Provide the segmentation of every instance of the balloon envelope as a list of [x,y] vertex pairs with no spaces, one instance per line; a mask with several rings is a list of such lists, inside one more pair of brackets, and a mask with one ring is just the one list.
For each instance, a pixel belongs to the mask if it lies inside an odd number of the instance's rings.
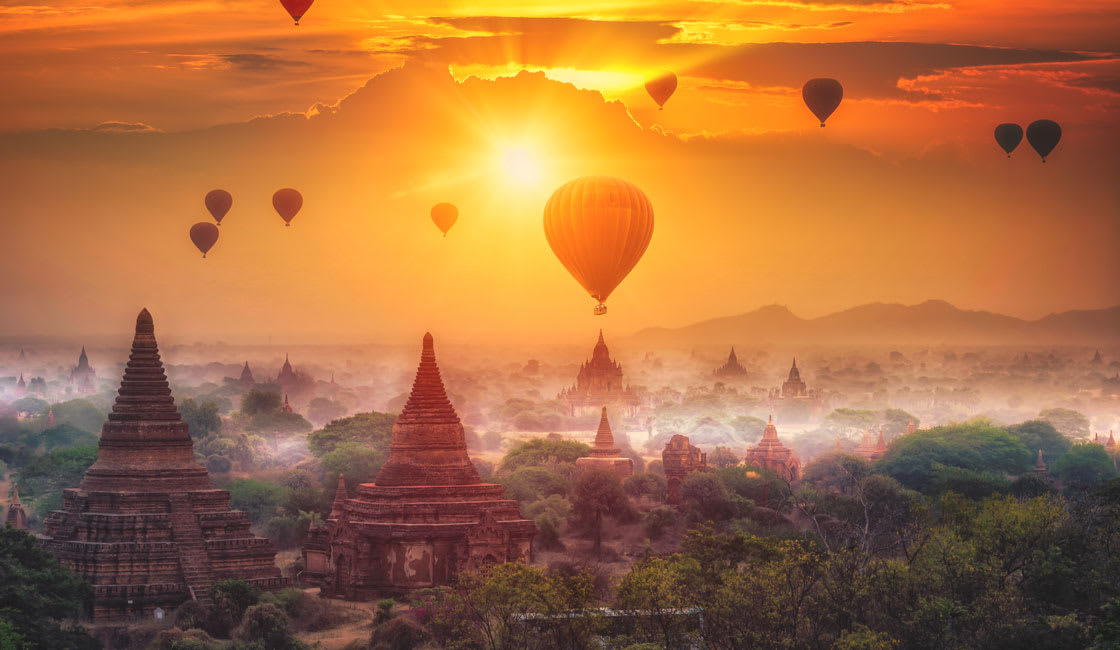
[[1008,157],[1020,143],[1023,137],[1023,128],[1017,124],[1011,123],[1005,123],[997,126],[994,132],[995,138],[1000,147],[1008,154]]
[[670,71],[663,71],[657,75],[646,80],[645,84],[645,88],[652,99],[662,108],[675,91],[678,81],[676,75]]
[[219,236],[219,229],[215,224],[208,222],[200,222],[193,225],[190,229],[190,238],[195,245],[203,254],[204,258],[217,241]]
[[313,3],[313,0],[280,0],[282,5],[294,20],[295,25],[299,25],[299,21]]
[[445,237],[451,227],[456,223],[458,216],[458,209],[453,204],[447,203],[439,203],[432,207],[431,212],[431,219],[443,233]]
[[283,188],[274,193],[272,200],[274,208],[283,219],[288,227],[292,220],[300,210],[302,206],[303,200],[302,196],[297,190],[289,188]]
[[825,122],[840,104],[843,97],[843,88],[839,81],[829,78],[814,78],[806,82],[803,87],[803,99],[806,105],[820,121],[821,127],[825,127]]
[[208,193],[205,197],[204,202],[208,210],[212,216],[219,225],[232,206],[232,197],[228,191],[217,189]]
[[651,202],[639,188],[621,179],[600,176],[579,178],[563,185],[552,194],[544,209],[544,229],[548,243],[561,263],[588,293],[599,302],[595,314],[606,313],[603,303],[640,260],[650,242],[654,226],[654,216]]
[[1033,122],[1026,128],[1026,138],[1030,144],[1042,158],[1044,162],[1046,158],[1059,143],[1062,133],[1060,125],[1053,121],[1044,119]]

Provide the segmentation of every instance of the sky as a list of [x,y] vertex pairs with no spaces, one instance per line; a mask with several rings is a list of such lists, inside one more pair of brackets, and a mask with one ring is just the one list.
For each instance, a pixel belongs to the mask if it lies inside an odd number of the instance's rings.
[[[600,327],[622,334],[648,326],[677,326],[777,303],[809,318],[870,301],[916,303],[933,298],[1027,318],[1120,304],[1120,6],[1110,1],[759,0],[674,2],[317,1],[296,28],[276,0],[0,1],[0,283],[0,337],[109,335],[126,328],[142,304],[179,337],[236,341],[398,341],[428,329],[459,341],[582,340]],[[593,302],[557,262],[544,239],[541,214],[550,193],[569,179],[592,174],[617,175],[643,188],[655,209],[655,233],[644,258],[611,297],[607,316],[592,316]],[[1007,160],[991,137],[995,124],[1044,118],[1062,123],[1062,142],[1044,165],[1025,142]],[[235,196],[215,250],[203,261],[187,239],[189,225],[207,218],[201,197],[219,186]],[[803,81],[824,76],[843,82],[845,99],[823,130],[800,100]],[[270,194],[283,186],[301,189],[305,206],[289,228],[271,211]],[[661,112],[645,93],[643,80],[663,69],[678,74],[679,88]],[[444,200],[458,205],[461,219],[444,239],[428,218],[429,207]]]

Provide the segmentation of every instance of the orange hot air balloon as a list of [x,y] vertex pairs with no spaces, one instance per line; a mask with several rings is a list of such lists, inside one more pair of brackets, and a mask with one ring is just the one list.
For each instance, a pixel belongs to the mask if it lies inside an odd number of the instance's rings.
[[219,226],[222,220],[232,206],[232,197],[228,191],[217,189],[208,193],[205,197],[204,202],[206,207]]
[[676,75],[670,71],[663,71],[655,76],[648,78],[645,83],[645,88],[650,96],[659,106],[659,110],[663,110],[663,106],[674,93],[678,83]]
[[297,190],[289,188],[283,188],[274,193],[272,200],[275,211],[282,217],[285,222],[286,227],[290,227],[290,223],[300,210],[303,203],[303,197]]
[[598,176],[580,178],[564,184],[552,194],[544,209],[544,228],[547,241],[560,262],[598,303],[594,310],[595,315],[606,314],[605,300],[640,260],[651,240],[654,224],[653,207],[644,193],[631,183],[615,178]]
[[806,82],[803,87],[803,99],[806,105],[820,121],[820,126],[824,128],[826,119],[834,112],[841,102],[843,95],[843,88],[839,81],[829,78],[814,78]]
[[282,5],[294,20],[297,27],[301,18],[311,6],[314,0],[280,0]]
[[432,207],[431,212],[431,219],[443,233],[444,238],[450,229],[456,222],[458,217],[458,209],[452,204],[444,202],[445,203],[439,203]]
[[189,232],[191,240],[202,253],[204,258],[217,241],[219,236],[219,230],[217,226],[209,222],[198,222],[191,227]]

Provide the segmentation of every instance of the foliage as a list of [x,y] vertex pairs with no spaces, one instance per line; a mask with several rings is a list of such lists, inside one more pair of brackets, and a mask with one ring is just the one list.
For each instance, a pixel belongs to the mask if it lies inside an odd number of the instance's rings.
[[823,427],[834,433],[847,435],[856,432],[871,428],[878,424],[879,418],[875,411],[846,408],[839,408],[828,414],[823,421]]
[[[12,643],[14,648],[57,648],[61,650],[74,650],[99,649],[101,645],[81,629],[65,627],[59,624],[59,619],[78,618],[86,614],[92,603],[92,590],[84,581],[61,565],[47,552],[42,549],[33,535],[3,526],[0,530],[0,626],[0,643]],[[22,645],[15,645],[17,638],[22,641]]]
[[221,433],[222,423],[218,405],[212,402],[197,403],[194,399],[187,398],[179,406],[180,413],[183,419],[188,424],[191,437],[195,439],[203,438],[211,434],[217,435]]
[[505,497],[522,502],[532,502],[552,495],[567,496],[572,491],[572,484],[568,478],[545,467],[535,466],[525,466],[519,468],[511,473],[498,479],[505,489]]
[[1055,429],[1064,435],[1074,438],[1084,439],[1089,437],[1089,421],[1084,415],[1075,410],[1063,408],[1051,408],[1042,410],[1039,414],[1039,418],[1052,424]]
[[328,423],[345,415],[347,410],[343,405],[323,397],[318,397],[311,400],[308,405],[308,418],[315,423]]
[[355,442],[343,442],[321,458],[321,464],[329,476],[334,476],[337,483],[337,475],[341,474],[345,477],[348,489],[352,490],[362,483],[373,482],[381,468],[387,459],[387,452],[379,449],[371,448],[363,444]]
[[930,488],[940,466],[949,466],[979,472],[992,472],[1017,474],[1033,467],[1033,457],[1020,440],[1003,430],[982,421],[934,428],[917,432],[894,441],[878,465],[881,470],[909,487],[923,492]]
[[854,490],[856,485],[871,473],[871,464],[859,457],[848,453],[839,452],[827,454],[816,459],[806,468],[802,479],[804,485],[810,486],[818,490],[843,494],[851,494]]
[[1116,470],[1110,457],[1102,445],[1090,443],[1081,443],[1073,446],[1053,463],[1052,470],[1057,476],[1070,485],[1076,487],[1086,487],[1116,476]]
[[624,479],[623,486],[627,493],[633,498],[647,497],[659,502],[663,502],[667,495],[667,482],[663,475],[647,472],[634,474]]
[[217,454],[208,456],[206,465],[209,472],[213,474],[224,474],[229,472],[232,467],[232,460]]
[[245,511],[254,523],[260,524],[276,512],[277,507],[284,503],[287,496],[287,490],[281,486],[254,479],[237,479],[229,487],[231,508]]
[[259,415],[279,412],[282,406],[282,398],[280,393],[253,389],[246,393],[242,398],[240,406],[240,411],[242,414],[250,417]]
[[739,464],[741,459],[727,447],[719,446],[709,453],[707,459],[709,466],[721,469],[734,466]]
[[888,408],[882,413],[881,425],[885,433],[890,436],[897,436],[903,434],[909,426],[912,418],[915,428],[921,423],[919,418],[906,411],[899,409]]
[[590,452],[590,446],[574,441],[537,438],[522,443],[510,450],[503,459],[499,467],[501,472],[512,472],[522,467],[556,465],[573,463],[579,458],[587,456]]
[[84,446],[88,447],[97,445],[99,440],[98,436],[89,432],[66,423],[62,423],[46,429],[39,434],[38,439],[46,450],[50,451],[61,448]]
[[555,494],[531,503],[522,507],[522,512],[525,517],[534,521],[538,531],[533,541],[537,548],[547,550],[563,550],[564,546],[560,539],[561,531],[571,512],[572,505],[565,497]]
[[1032,420],[1004,428],[1007,432],[1020,440],[1032,455],[1041,449],[1046,460],[1051,461],[1056,459],[1069,450],[1072,445],[1072,441],[1056,429],[1052,423],[1046,420]]
[[36,458],[20,470],[18,483],[20,488],[21,496],[32,499],[48,495],[61,495],[62,489],[78,487],[86,471],[97,458],[97,448],[92,446],[79,446],[52,451]]
[[289,618],[281,608],[274,604],[266,603],[252,606],[245,612],[243,621],[236,633],[237,640],[251,643],[256,642],[262,644],[267,650],[298,650],[307,647],[294,636]]
[[107,412],[99,409],[88,400],[79,398],[58,403],[52,406],[55,424],[68,424],[78,429],[89,432],[99,432],[107,417]]
[[656,540],[661,538],[667,530],[678,524],[679,517],[676,509],[668,506],[660,506],[651,510],[647,513],[643,522],[643,527],[646,534],[651,540]]
[[736,515],[737,510],[722,480],[715,473],[707,472],[692,472],[685,477],[680,488],[680,494],[683,510],[689,513],[690,518],[701,521],[724,521]]
[[403,617],[395,617],[379,623],[371,635],[369,650],[415,650],[432,637],[422,626],[411,619]]
[[36,415],[47,412],[50,405],[48,402],[33,396],[27,396],[13,401],[11,405],[14,410],[23,413],[30,413]]
[[289,435],[311,431],[313,427],[302,415],[292,412],[275,411],[259,413],[251,417],[246,426],[247,431],[252,431],[273,434]]
[[608,517],[619,521],[629,521],[636,518],[636,513],[627,496],[617,475],[613,473],[595,469],[589,469],[581,473],[574,486],[571,520],[574,525],[589,534],[594,542],[593,552],[599,553],[601,549],[603,519]]
[[396,415],[376,412],[362,413],[332,421],[321,429],[308,435],[308,448],[313,455],[321,458],[332,451],[341,444],[349,442],[383,450],[386,454],[391,437],[392,428],[396,420]]

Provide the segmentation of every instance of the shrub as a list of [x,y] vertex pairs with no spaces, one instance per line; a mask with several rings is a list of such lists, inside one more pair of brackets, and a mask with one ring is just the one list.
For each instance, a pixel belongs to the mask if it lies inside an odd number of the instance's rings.
[[431,635],[419,624],[410,618],[396,617],[378,625],[371,635],[370,644],[370,650],[416,650],[424,643],[431,639]]
[[209,456],[207,459],[207,468],[209,472],[219,474],[224,474],[229,472],[232,467],[232,462],[231,460],[223,456],[215,454]]

